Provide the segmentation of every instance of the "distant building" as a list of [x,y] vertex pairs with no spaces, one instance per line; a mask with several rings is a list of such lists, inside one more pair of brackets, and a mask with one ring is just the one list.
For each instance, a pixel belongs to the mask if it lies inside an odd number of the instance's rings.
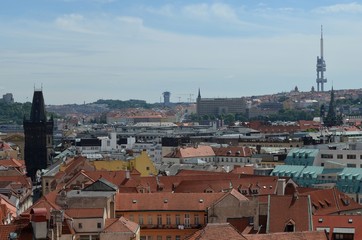
[[46,169],[50,163],[52,150],[53,136],[53,121],[52,119],[48,121],[46,115],[43,94],[41,90],[35,90],[34,92],[32,106],[31,110],[30,119],[24,119],[23,124],[24,124],[25,144],[24,150],[25,162],[27,171],[27,175],[32,178],[33,182],[36,178],[37,171],[42,169]]
[[14,101],[12,93],[6,93],[5,95],[4,93],[2,100],[6,103],[14,103]]
[[201,98],[200,89],[198,94],[197,101],[197,114],[202,116],[203,115],[213,115],[230,114],[245,113],[246,111],[246,102],[245,98]]
[[164,92],[163,91],[164,105],[165,106],[169,106],[170,104],[170,99],[171,93],[168,91]]

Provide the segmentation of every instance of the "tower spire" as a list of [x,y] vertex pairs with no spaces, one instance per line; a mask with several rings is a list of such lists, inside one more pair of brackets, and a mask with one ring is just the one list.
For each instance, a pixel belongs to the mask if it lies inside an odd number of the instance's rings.
[[323,25],[321,25],[321,29],[320,48],[320,57],[317,57],[316,72],[317,70],[317,77],[316,81],[317,85],[317,91],[324,91],[324,83],[328,82],[326,78],[324,78],[324,73],[326,70],[326,66],[323,54]]
[[321,53],[320,53],[322,60],[323,58],[323,25],[321,25],[321,34],[320,45],[320,49]]

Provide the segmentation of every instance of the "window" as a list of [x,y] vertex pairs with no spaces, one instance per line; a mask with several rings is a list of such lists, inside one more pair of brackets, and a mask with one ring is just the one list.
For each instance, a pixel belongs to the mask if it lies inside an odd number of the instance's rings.
[[81,229],[82,229],[82,223],[78,223],[78,228]]
[[171,236],[166,236],[166,240],[171,240],[172,239]]
[[166,223],[167,225],[171,225],[171,216],[172,215],[168,214],[166,216]]
[[343,159],[343,155],[341,154],[337,154],[337,159]]
[[354,239],[354,234],[340,233],[334,233],[333,236],[334,234],[334,238],[332,239],[339,240],[347,240],[352,239],[350,240]]
[[321,154],[321,158],[329,159],[333,159],[333,154]]
[[129,220],[132,221],[134,221],[134,217],[133,214],[130,214],[129,216]]
[[143,219],[143,215],[140,214],[138,218],[139,222],[139,225],[143,225],[143,221],[144,223]]
[[97,223],[97,228],[101,228],[101,223]]
[[347,167],[352,168],[356,168],[356,164],[347,163]]
[[148,224],[153,224],[152,217],[152,215],[148,215]]
[[175,238],[175,240],[180,240],[181,238],[181,236],[180,235],[176,235]]
[[162,215],[158,214],[157,217],[157,225],[162,225]]
[[347,159],[356,159],[356,155],[354,154],[347,154]]
[[162,240],[162,236],[157,236],[157,240]]
[[285,227],[285,231],[283,232],[294,232],[294,224],[289,222]]
[[185,214],[185,216],[184,223],[185,227],[190,227],[190,215],[189,214]]
[[180,216],[181,215],[177,214],[176,213],[175,220],[176,225],[180,225]]
[[146,170],[150,170],[150,169],[147,165]]
[[194,223],[195,225],[199,225],[200,223],[199,215],[197,214],[195,214],[194,217]]

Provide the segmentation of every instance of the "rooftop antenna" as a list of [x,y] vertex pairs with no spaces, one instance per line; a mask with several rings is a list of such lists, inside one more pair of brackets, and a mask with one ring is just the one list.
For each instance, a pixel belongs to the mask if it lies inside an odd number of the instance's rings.
[[324,83],[328,82],[326,78],[324,78],[324,73],[326,70],[326,66],[323,54],[323,27],[321,24],[321,29],[320,48],[320,57],[317,57],[316,72],[317,70],[317,77],[316,81],[317,85],[317,91],[324,91]]

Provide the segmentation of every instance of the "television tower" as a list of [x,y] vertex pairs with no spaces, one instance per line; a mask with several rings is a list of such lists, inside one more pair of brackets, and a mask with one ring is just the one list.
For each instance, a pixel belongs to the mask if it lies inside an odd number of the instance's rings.
[[323,27],[321,24],[321,30],[320,49],[320,57],[317,56],[317,63],[316,65],[317,77],[316,81],[317,85],[317,91],[324,91],[324,83],[328,82],[326,78],[324,78],[324,73],[326,70],[326,64],[323,55]]

